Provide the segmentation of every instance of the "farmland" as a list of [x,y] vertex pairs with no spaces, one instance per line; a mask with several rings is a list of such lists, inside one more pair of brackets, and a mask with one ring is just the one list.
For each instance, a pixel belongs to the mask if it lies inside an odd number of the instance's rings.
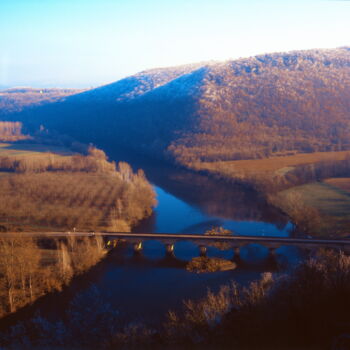
[[229,181],[238,181],[255,188],[259,192],[263,193],[270,203],[287,214],[296,225],[299,231],[318,236],[345,236],[350,234],[350,181],[347,177],[350,173],[350,152],[345,150],[340,152],[324,152],[297,154],[286,156],[272,157],[264,159],[211,162],[198,163],[193,168]]
[[322,182],[316,182],[299,186],[292,187],[273,196],[273,202],[283,210],[298,223],[306,230],[313,236],[319,236],[330,237],[328,236],[340,237],[349,236],[350,232],[350,192],[335,185],[340,182],[343,186],[350,184],[350,179],[341,179],[341,182],[336,179],[328,179]]
[[228,161],[208,162],[203,162],[192,165],[193,168],[197,170],[206,170],[220,175],[229,177],[234,176],[241,177],[245,175],[261,175],[259,174],[283,175],[299,166],[304,165],[313,164],[318,162],[335,161],[339,161],[347,159],[350,155],[350,151],[341,151],[339,152],[327,152],[303,153],[287,156],[272,157],[263,159],[243,160]]
[[2,199],[0,205],[0,230],[5,231],[21,231],[70,230],[74,228],[82,230],[109,230],[130,231],[131,227],[141,219],[150,215],[155,202],[153,189],[144,176],[143,172],[134,173],[127,163],[116,164],[108,161],[104,152],[95,148],[90,149],[89,154],[85,155],[74,153],[67,148],[37,144],[5,144],[0,144],[0,191]]
[[20,158],[31,157],[29,158],[36,157],[45,157],[48,153],[52,153],[56,156],[64,156],[71,155],[74,153],[66,147],[63,147],[52,145],[24,143],[0,143],[0,157],[13,157]]

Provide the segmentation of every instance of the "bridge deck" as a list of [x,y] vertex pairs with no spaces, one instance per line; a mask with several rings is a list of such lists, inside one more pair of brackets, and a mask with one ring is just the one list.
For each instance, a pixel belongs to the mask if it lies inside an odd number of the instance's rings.
[[[112,239],[139,240],[172,240],[170,241],[186,240],[206,242],[214,241],[219,242],[246,243],[254,243],[269,244],[269,243],[304,246],[350,246],[350,239],[326,239],[304,238],[281,237],[261,236],[247,236],[225,235],[214,235],[192,234],[157,233],[136,233],[114,232],[98,232],[94,233],[88,232],[27,232],[25,233],[21,233],[22,236],[39,237],[66,237],[73,236],[77,237],[100,236]],[[1,236],[10,236],[14,233],[2,233]]]

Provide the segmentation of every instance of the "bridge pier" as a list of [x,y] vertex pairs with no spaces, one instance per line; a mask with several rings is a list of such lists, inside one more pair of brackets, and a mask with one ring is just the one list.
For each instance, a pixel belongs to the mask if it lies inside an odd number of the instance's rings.
[[278,248],[272,247],[267,248],[269,249],[269,255],[274,258],[276,257],[276,249]]
[[111,249],[116,247],[117,245],[117,240],[113,239],[115,240],[108,240],[106,246],[108,249]]
[[199,247],[200,256],[202,257],[206,257],[207,249],[207,247],[202,245]]
[[138,242],[134,244],[133,247],[135,253],[139,253],[142,249],[143,248],[142,243],[143,242]]
[[174,244],[166,244],[166,254],[169,255],[174,255]]
[[267,262],[273,266],[273,267],[278,269],[282,267],[281,262],[281,261],[278,257],[278,253],[276,253],[276,249],[277,251],[278,247],[268,247],[269,252],[267,260]]
[[233,247],[233,250],[234,254],[233,259],[236,263],[240,261],[240,247]]

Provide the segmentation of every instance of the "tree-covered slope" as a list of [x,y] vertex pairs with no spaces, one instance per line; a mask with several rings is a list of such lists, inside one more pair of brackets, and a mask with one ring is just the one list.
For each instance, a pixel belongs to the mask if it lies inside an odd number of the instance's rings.
[[162,157],[167,156],[184,164],[203,161],[258,158],[291,152],[303,152],[350,149],[350,48],[298,51],[286,53],[277,53],[218,63],[213,62],[172,68],[157,69],[143,72],[109,85],[69,97],[62,101],[41,107],[29,109],[11,117],[35,128],[42,124],[51,129],[56,129],[86,141],[93,141],[99,144],[123,144],[139,151]]

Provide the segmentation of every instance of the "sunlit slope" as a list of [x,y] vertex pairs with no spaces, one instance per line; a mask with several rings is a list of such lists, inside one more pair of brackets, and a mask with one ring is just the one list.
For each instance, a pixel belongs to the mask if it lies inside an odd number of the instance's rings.
[[35,128],[42,124],[51,129],[55,129],[86,141],[93,141],[103,145],[120,144],[154,156],[172,158],[183,164],[192,164],[204,161],[210,161],[263,158],[272,155],[283,155],[293,152],[307,152],[341,150],[350,149],[350,48],[301,51],[270,54],[219,63],[201,64],[182,67],[147,71],[106,86],[66,98],[64,102],[56,103],[13,116],[14,119],[25,121],[30,127]]

